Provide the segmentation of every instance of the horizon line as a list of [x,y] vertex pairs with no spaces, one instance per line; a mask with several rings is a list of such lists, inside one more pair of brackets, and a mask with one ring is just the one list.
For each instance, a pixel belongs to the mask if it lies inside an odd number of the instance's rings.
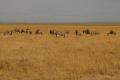
[[49,25],[47,24],[54,25],[73,25],[71,24],[75,25],[73,24],[84,25],[120,25],[120,22],[0,22],[0,24],[36,24]]

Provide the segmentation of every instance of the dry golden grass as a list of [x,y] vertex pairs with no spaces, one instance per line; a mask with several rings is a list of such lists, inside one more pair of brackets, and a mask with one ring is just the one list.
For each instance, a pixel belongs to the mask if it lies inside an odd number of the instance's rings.
[[[56,25],[44,24],[0,24],[0,32],[4,32],[6,30],[10,30],[16,28],[29,28],[33,30],[38,29],[42,30],[43,31],[43,35],[33,35],[35,34],[30,35],[20,34],[8,35],[4,36],[0,33],[0,80],[120,80],[120,25],[116,26],[112,25],[113,26],[101,25],[84,25],[72,24],[64,25],[60,24]],[[77,29],[80,31],[84,29],[88,29],[97,31],[101,33],[100,35],[90,36],[82,35],[84,36],[76,37],[73,31]],[[49,35],[49,29],[60,30],[60,31],[69,30],[70,34],[65,38],[61,37],[57,37]],[[109,30],[113,30],[117,32],[117,36],[106,36],[106,34]]]

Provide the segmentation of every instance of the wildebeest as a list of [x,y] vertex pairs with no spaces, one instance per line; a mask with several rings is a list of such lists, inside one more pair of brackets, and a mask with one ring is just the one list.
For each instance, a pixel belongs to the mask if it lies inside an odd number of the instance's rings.
[[37,30],[36,29],[35,34],[41,34],[42,35],[44,33],[39,30]]
[[22,30],[21,28],[20,33],[26,33],[26,32],[23,28]]
[[21,33],[21,30],[19,29],[14,29],[14,32],[17,33]]
[[50,34],[53,35],[55,34],[55,31],[54,30],[50,30]]
[[110,35],[116,35],[117,33],[115,31],[111,30],[107,33],[108,37]]
[[82,34],[77,30],[75,30],[75,34],[76,36],[80,36]]

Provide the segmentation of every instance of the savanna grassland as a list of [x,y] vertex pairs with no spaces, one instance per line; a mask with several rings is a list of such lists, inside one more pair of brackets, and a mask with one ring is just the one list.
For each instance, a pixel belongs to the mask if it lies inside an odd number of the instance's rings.
[[[98,25],[68,24],[0,24],[0,80],[120,80],[120,25]],[[44,33],[36,36],[34,33],[30,34],[24,34],[14,33],[11,35],[3,35],[5,31],[10,30],[17,29],[15,28],[24,29],[28,28],[30,29],[34,32],[36,31],[34,30],[39,30]],[[88,29],[92,31],[96,31],[100,33],[99,35],[92,35],[80,34],[82,35],[76,37],[75,32],[76,29],[80,32],[85,29]],[[50,30],[65,31],[69,31],[69,33],[65,38],[61,36],[56,37],[55,35],[50,35],[49,32]],[[107,33],[111,30],[113,30],[116,34],[117,35],[110,34],[108,37]]]

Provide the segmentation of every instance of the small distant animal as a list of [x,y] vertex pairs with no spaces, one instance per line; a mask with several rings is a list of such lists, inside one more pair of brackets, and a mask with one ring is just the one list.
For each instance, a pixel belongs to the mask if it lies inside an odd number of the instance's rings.
[[95,31],[91,31],[88,29],[84,30],[83,29],[83,34],[94,36],[92,35],[99,35],[100,33]]
[[17,33],[21,33],[21,30],[19,29],[14,29],[14,32]]
[[116,35],[117,33],[115,31],[111,30],[107,33],[108,37],[110,35]]
[[56,32],[55,33],[56,37],[61,36],[63,36],[65,38],[66,37],[66,33],[58,31]]
[[78,30],[75,30],[75,35],[77,36],[81,36],[81,32],[80,34]]
[[37,30],[36,29],[35,34],[39,35],[38,34],[42,35],[44,33],[39,30]]
[[55,34],[55,31],[54,30],[50,30],[50,34],[53,35]]
[[83,29],[83,34],[87,34],[85,35],[91,34],[90,30],[88,29],[84,30]]
[[28,34],[32,34],[32,30],[30,29],[25,29],[25,33]]
[[60,31],[50,30],[50,34],[53,35],[57,36],[55,37],[62,36],[65,38],[67,34],[68,36],[69,32],[70,31],[62,31],[64,32]]

